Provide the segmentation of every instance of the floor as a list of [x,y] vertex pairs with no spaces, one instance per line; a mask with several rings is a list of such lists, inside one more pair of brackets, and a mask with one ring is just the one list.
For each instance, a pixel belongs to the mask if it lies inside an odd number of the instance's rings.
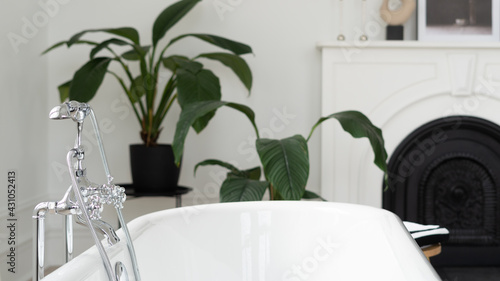
[[445,267],[441,268],[436,268],[436,270],[442,279],[444,281],[496,281],[500,280],[500,267]]

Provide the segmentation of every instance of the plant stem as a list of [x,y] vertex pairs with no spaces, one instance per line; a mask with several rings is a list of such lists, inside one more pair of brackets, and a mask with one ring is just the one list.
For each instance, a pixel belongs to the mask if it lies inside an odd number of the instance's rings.
[[137,119],[140,124],[142,123],[141,120],[141,118],[137,110],[134,105],[134,103],[132,100],[130,91],[129,91],[121,78],[115,73],[111,71],[108,71],[108,73],[112,74],[118,81],[121,86],[125,92],[131,104]]
[[[136,87],[135,82],[135,80],[132,75],[128,67],[123,61],[112,49],[108,47],[107,49],[115,56],[115,60],[118,61],[124,70],[131,83],[131,87],[134,88]],[[145,115],[145,110],[141,100],[139,99],[136,101],[139,103],[139,107],[141,111],[143,116]],[[134,104],[131,99],[129,95],[128,95],[132,105]],[[125,91],[128,93],[129,93],[129,91]],[[135,107],[133,105],[134,109],[135,111]]]
[[173,97],[172,98],[172,94],[177,84],[175,80],[175,73],[174,75],[173,73],[164,89],[161,100],[157,108],[153,126],[157,128],[159,127],[161,123],[168,111],[170,107],[172,102],[175,98],[177,96]]
[[272,184],[270,182],[269,186],[270,198],[270,200],[274,200],[274,189]]

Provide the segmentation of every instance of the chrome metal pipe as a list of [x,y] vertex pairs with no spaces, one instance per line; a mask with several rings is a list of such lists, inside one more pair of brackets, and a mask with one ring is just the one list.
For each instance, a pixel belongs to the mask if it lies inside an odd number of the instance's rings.
[[35,218],[33,228],[34,228],[33,237],[33,249],[34,257],[35,261],[33,263],[32,280],[37,281],[41,280],[44,276],[44,235],[45,231],[44,228],[44,224],[45,214],[47,210],[47,202],[45,202],[37,205],[34,212],[33,218]]
[[[132,263],[134,274],[136,281],[140,281],[141,279],[138,265],[135,251],[131,237],[121,211],[122,206],[121,202],[117,202],[115,199],[115,207],[120,224],[121,225],[126,238],[127,246]],[[110,172],[105,153],[96,116],[92,108],[90,108],[90,118],[92,122],[94,128],[95,134],[97,140],[102,162],[108,182],[108,183],[112,188],[116,189],[116,186],[113,185],[113,178]]]
[[141,281],[141,279],[135,251],[132,241],[131,236],[128,230],[128,228],[122,214],[121,210],[118,207],[116,208],[117,212],[119,221],[122,226],[123,231],[126,237],[127,242],[127,246],[132,263],[134,274],[136,281]]
[[73,228],[73,215],[78,213],[78,207],[70,201],[70,195],[72,191],[72,187],[70,186],[63,197],[56,205],[56,213],[60,214],[65,216],[64,222],[65,238],[65,261],[68,262],[72,260],[73,256],[73,239],[74,235]]
[[111,176],[104,149],[97,120],[94,111],[90,107],[90,116],[92,124],[94,128],[95,135],[98,145],[99,150],[101,157],[101,158],[107,179],[108,184],[112,184],[113,180],[113,177]]
[[35,253],[32,276],[34,281],[41,280],[44,276],[44,271],[45,261],[44,257],[45,249],[45,224],[44,222],[46,215],[51,209],[54,210],[55,202],[43,202],[38,204],[35,208],[33,212],[34,225],[33,240],[33,252]]
[[65,261],[68,262],[72,260],[73,258],[73,216],[71,215],[66,215],[65,218],[65,246],[66,257]]

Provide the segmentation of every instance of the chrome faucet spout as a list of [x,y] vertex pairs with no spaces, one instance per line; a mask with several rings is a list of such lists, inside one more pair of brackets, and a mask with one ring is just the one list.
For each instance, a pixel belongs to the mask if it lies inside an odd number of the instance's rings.
[[[120,241],[119,237],[117,235],[113,227],[107,223],[101,220],[92,220],[91,223],[92,227],[97,231],[98,231],[105,237],[108,242],[109,246],[110,246],[114,245]],[[76,218],[76,223],[86,227],[89,227],[86,221],[79,215],[77,215]]]

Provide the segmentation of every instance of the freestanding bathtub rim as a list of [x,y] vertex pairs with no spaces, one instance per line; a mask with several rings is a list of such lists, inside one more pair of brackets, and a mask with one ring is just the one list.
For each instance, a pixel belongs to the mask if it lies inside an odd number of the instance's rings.
[[[221,203],[191,206],[164,210],[146,214],[131,221],[127,225],[134,241],[149,230],[162,223],[168,223],[174,221],[197,225],[197,219],[207,216],[241,212],[245,213],[260,212],[264,210],[274,212],[292,211],[307,212],[330,212],[334,210],[346,215],[355,214],[361,214],[369,219],[379,217],[383,220],[390,220],[395,233],[403,244],[411,260],[399,260],[394,263],[404,268],[415,267],[416,272],[420,272],[428,278],[424,281],[441,280],[425,257],[418,246],[411,237],[398,217],[389,211],[378,208],[356,204],[312,201],[259,201],[255,202]],[[96,260],[97,253],[96,248],[92,247],[69,263],[47,276],[46,280],[98,280],[92,276],[93,272],[88,267],[95,268],[100,268],[100,260]],[[124,248],[122,244],[122,249],[116,248],[108,252],[111,259],[119,256]],[[117,234],[123,239],[122,231],[118,230]],[[140,255],[138,261],[141,269],[142,268]],[[88,265],[86,269],[83,265],[84,263]],[[148,281],[143,276],[143,281]],[[128,268],[129,273],[133,272]],[[72,279],[77,277],[81,279]]]

